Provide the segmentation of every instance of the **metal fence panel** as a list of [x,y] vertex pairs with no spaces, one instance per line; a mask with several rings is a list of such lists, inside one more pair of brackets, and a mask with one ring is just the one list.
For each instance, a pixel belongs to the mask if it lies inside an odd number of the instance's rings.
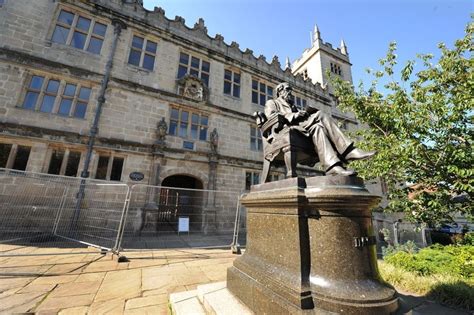
[[[116,243],[120,226],[120,222],[129,190],[127,184],[112,184],[102,181],[20,171],[5,169],[0,169],[0,256],[22,254],[48,253],[48,250],[34,251],[35,248],[49,248],[51,253],[57,253],[57,248],[72,247],[86,247],[90,245],[100,248],[112,249]],[[31,251],[25,252],[24,246],[30,247]]]
[[[122,250],[193,247],[194,248],[231,246],[235,234],[236,215],[244,215],[243,211],[237,212],[240,208],[239,201],[240,193],[233,191],[216,191],[197,189],[189,189],[159,186],[154,186],[138,184],[131,187],[130,200],[126,216],[120,248]],[[245,244],[245,231],[239,230],[240,243]],[[245,228],[245,219],[239,221],[240,229]]]

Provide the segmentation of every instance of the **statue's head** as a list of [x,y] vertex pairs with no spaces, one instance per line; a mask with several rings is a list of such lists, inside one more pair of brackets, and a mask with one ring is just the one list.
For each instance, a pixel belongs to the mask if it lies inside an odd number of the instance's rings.
[[276,97],[279,98],[281,97],[282,99],[291,104],[293,104],[293,100],[292,89],[288,82],[282,82],[276,86]]

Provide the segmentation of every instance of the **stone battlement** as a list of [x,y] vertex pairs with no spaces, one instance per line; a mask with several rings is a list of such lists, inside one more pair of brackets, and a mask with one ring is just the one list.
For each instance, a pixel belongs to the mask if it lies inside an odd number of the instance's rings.
[[195,43],[220,54],[231,57],[236,61],[250,67],[254,67],[281,81],[286,81],[298,88],[311,93],[320,94],[328,94],[327,90],[318,83],[314,84],[309,80],[305,80],[301,74],[292,75],[290,68],[283,70],[280,62],[278,56],[274,56],[269,63],[264,55],[255,56],[253,50],[249,49],[242,50],[237,42],[233,41],[229,44],[224,41],[224,37],[220,34],[217,34],[213,37],[209,36],[207,28],[203,19],[201,18],[191,27],[187,26],[184,18],[180,16],[170,19],[166,17],[164,9],[156,6],[152,12],[144,8],[140,1],[128,1],[124,3],[122,0],[88,0],[91,4],[95,5],[97,10],[104,11],[108,11],[112,15],[121,18],[134,20],[135,23],[144,24],[165,32],[174,36],[178,36],[188,41]]

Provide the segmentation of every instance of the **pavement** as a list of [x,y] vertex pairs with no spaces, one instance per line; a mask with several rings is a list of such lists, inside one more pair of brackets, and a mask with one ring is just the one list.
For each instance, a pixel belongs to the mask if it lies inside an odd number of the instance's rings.
[[[0,314],[32,313],[41,314],[168,314],[168,299],[170,293],[196,290],[197,285],[225,281],[227,269],[236,257],[229,249],[170,249],[124,253],[129,261],[119,263],[116,256],[99,254],[95,248],[46,248],[18,247],[13,250],[17,253],[34,253],[38,256],[20,256],[0,257]],[[469,313],[451,309],[419,297],[402,294],[403,314],[447,314],[452,315]],[[1,245],[0,252],[4,251],[6,247],[16,245]]]

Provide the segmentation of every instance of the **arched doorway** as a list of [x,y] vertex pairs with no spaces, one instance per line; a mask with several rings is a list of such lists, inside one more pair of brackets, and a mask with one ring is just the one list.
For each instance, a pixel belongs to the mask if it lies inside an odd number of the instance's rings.
[[185,175],[173,175],[163,179],[161,186],[159,207],[161,215],[160,216],[162,223],[167,223],[169,228],[176,232],[178,231],[178,222],[180,217],[189,218],[189,228],[190,232],[199,231],[202,225],[203,192],[201,190],[203,186],[202,182],[197,178]]

